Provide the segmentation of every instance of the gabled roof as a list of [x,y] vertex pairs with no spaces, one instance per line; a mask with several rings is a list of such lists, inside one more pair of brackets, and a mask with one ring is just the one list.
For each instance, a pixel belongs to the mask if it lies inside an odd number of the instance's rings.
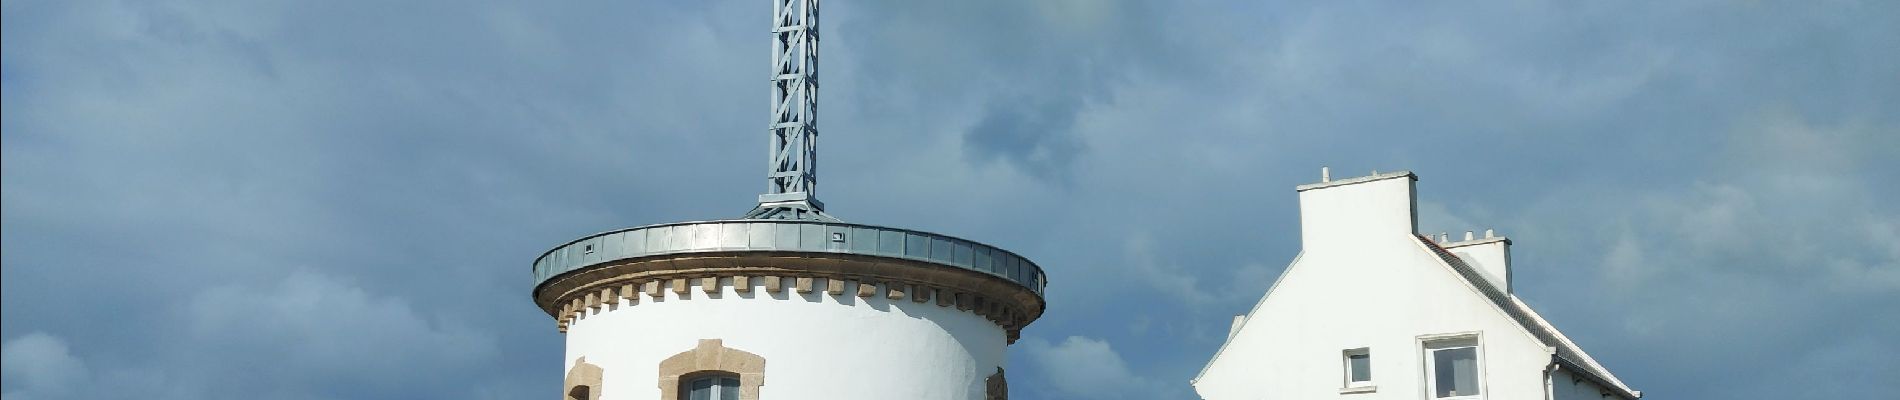
[[[1523,328],[1542,344],[1555,350],[1553,363],[1569,369],[1580,375],[1616,392],[1618,396],[1627,399],[1640,399],[1641,393],[1629,388],[1537,313],[1515,296],[1503,291],[1479,274],[1478,270],[1424,236],[1414,235],[1414,239],[1423,247],[1431,252],[1460,278]],[[1258,311],[1300,260],[1303,252],[1293,259],[1249,312],[1236,331],[1241,330],[1253,322]],[[1189,383],[1198,382],[1227,349],[1235,338],[1229,337]]]
[[1581,375],[1615,390],[1617,395],[1627,399],[1638,399],[1641,393],[1629,388],[1537,313],[1515,296],[1500,290],[1474,268],[1426,237],[1414,235],[1417,241],[1433,253],[1462,279],[1546,346],[1556,349],[1554,362],[1568,366]]

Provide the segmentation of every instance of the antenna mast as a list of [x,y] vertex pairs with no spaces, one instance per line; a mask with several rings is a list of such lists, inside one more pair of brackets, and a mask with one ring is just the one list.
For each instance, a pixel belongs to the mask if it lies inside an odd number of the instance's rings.
[[823,204],[815,197],[816,169],[818,62],[818,0],[774,0],[773,85],[771,136],[767,192],[759,197],[759,205],[745,216],[751,219],[792,219],[838,221],[823,212]]

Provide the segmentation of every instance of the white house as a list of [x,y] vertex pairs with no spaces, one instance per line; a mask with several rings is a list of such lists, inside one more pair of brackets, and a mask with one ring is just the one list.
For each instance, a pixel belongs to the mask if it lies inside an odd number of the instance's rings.
[[1434,240],[1416,233],[1415,175],[1407,171],[1299,185],[1302,250],[1249,313],[1236,317],[1227,340],[1191,384],[1205,400],[1312,399],[1417,399],[1504,400],[1637,399],[1642,394],[1628,387],[1512,293],[1509,239],[1486,232],[1481,238],[1467,232],[1462,241]]

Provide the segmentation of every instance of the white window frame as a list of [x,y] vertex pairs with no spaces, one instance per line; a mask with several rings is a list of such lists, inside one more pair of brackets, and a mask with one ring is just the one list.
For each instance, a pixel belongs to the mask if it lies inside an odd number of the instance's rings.
[[[1463,332],[1447,334],[1423,335],[1418,337],[1420,356],[1422,363],[1421,374],[1424,398],[1431,400],[1484,400],[1490,391],[1487,385],[1486,372],[1486,358],[1481,334],[1477,332]],[[1454,349],[1473,348],[1475,364],[1474,369],[1476,383],[1479,392],[1476,394],[1445,397],[1435,397],[1437,393],[1437,380],[1436,361],[1437,351]]]
[[[1341,375],[1341,381],[1345,381],[1344,389],[1360,389],[1360,387],[1373,387],[1372,380],[1372,347],[1359,347],[1359,349],[1345,349],[1345,351],[1340,351],[1340,372],[1345,372],[1345,375]],[[1366,379],[1363,381],[1353,381],[1353,356],[1366,356]]]

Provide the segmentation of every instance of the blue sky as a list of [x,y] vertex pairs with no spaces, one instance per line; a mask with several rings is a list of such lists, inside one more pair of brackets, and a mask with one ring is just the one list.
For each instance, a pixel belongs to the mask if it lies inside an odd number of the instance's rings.
[[[1019,399],[1194,399],[1186,382],[1221,342],[1231,316],[1246,310],[1299,249],[1294,185],[1316,181],[1320,165],[1340,176],[1404,169],[1420,173],[1421,225],[1429,232],[1495,229],[1514,238],[1517,293],[1628,383],[1657,399],[1875,398],[1900,390],[1900,202],[1900,3],[1872,1],[1511,1],[1461,4],[1313,2],[1065,2],[828,2],[824,11],[822,196],[833,214],[852,222],[916,228],[982,240],[1036,258],[1051,275],[1048,313],[1011,350],[1011,388]],[[619,226],[740,216],[763,187],[770,5],[755,1],[654,2],[56,1],[5,0],[0,71],[0,245],[5,399],[113,398],[540,398],[559,389],[562,338],[528,300],[530,259],[555,243]]]

